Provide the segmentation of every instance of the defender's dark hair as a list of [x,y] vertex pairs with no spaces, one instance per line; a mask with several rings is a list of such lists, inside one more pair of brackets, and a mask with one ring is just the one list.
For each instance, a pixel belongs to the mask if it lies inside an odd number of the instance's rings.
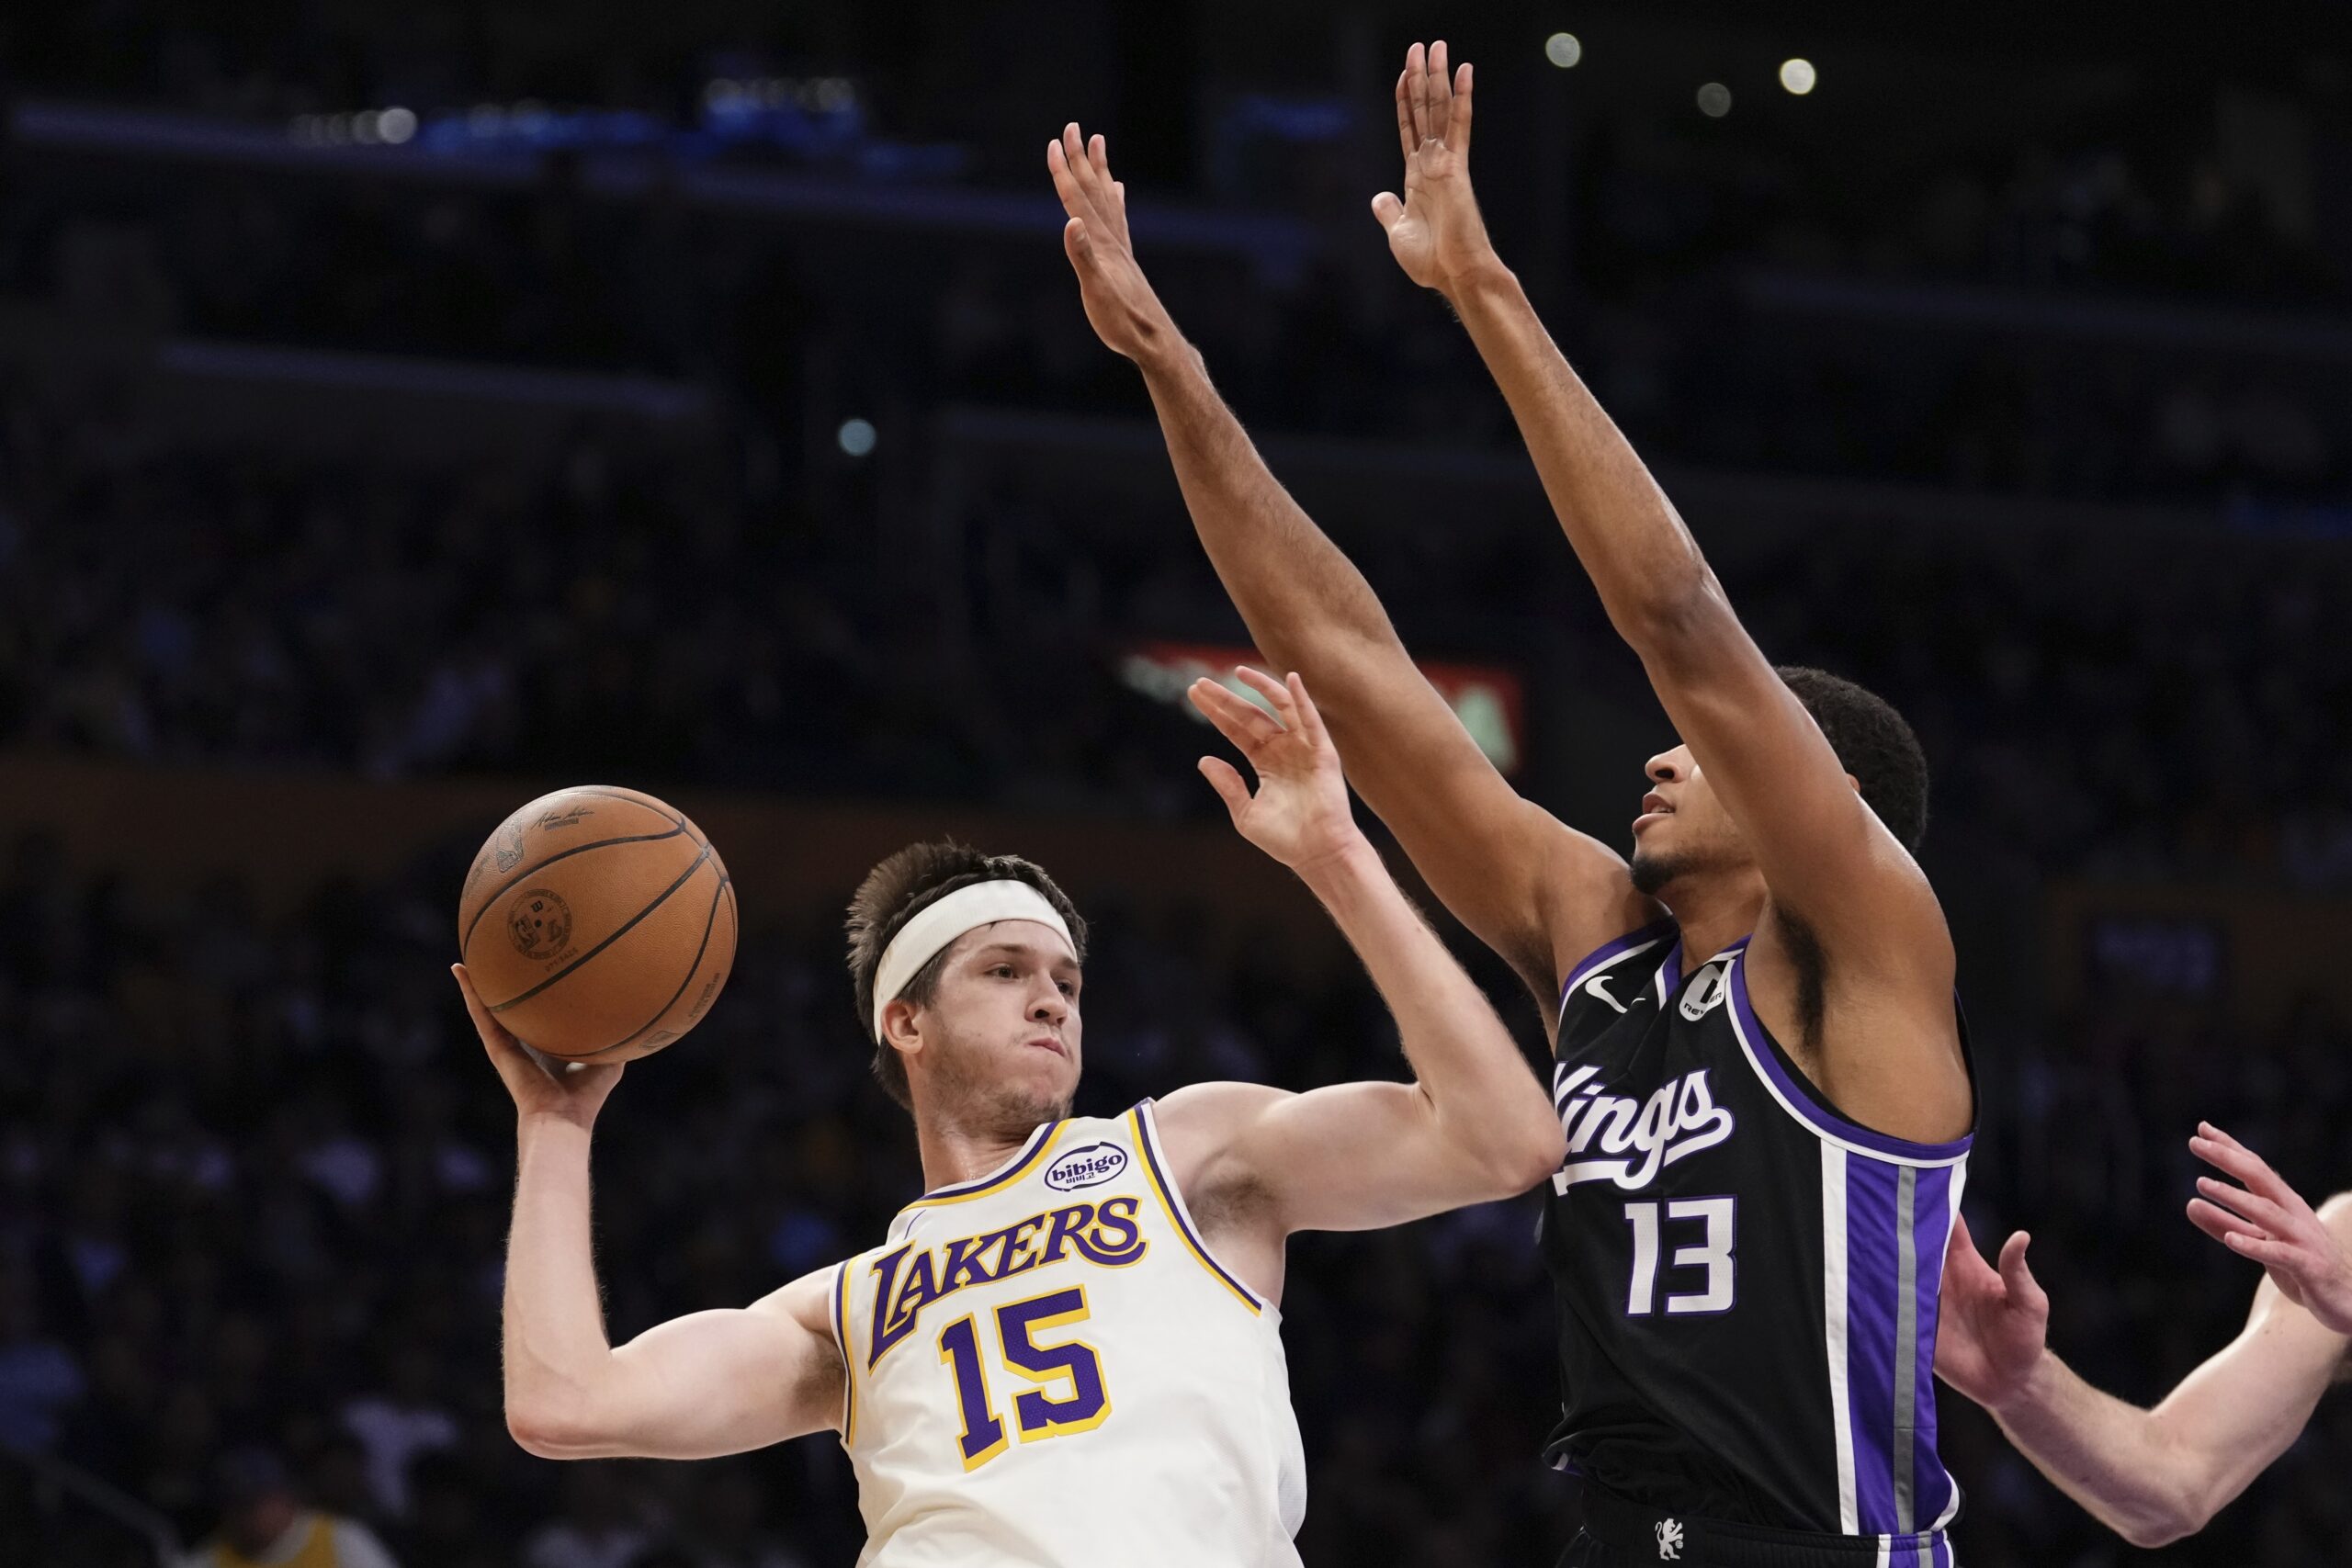
[[[892,939],[914,915],[955,890],[981,882],[1016,880],[1035,887],[1068,923],[1076,957],[1084,962],[1088,929],[1071,901],[1042,869],[1020,856],[987,854],[950,840],[913,844],[886,858],[870,871],[853,897],[847,913],[848,963],[861,1027],[871,1030],[875,1008],[876,968]],[[911,1111],[912,1101],[903,1060],[887,1043],[876,1039],[873,1072],[891,1099]],[[933,999],[948,950],[944,948],[917,971],[897,996],[920,1007]]]
[[1929,776],[1925,753],[1912,728],[1891,704],[1853,682],[1811,667],[1781,666],[1776,671],[1821,728],[1845,771],[1858,781],[1861,796],[1898,841],[1916,852],[1928,823]]

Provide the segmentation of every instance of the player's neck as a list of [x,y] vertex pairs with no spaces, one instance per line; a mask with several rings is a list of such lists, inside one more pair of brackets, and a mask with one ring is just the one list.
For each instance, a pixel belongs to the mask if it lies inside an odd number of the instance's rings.
[[1757,929],[1766,900],[1766,890],[1759,875],[1749,870],[1733,874],[1687,878],[1663,890],[1660,897],[1678,924],[1681,941],[1680,968],[1684,976]]
[[1036,1122],[1016,1128],[997,1118],[961,1117],[952,1112],[929,1112],[927,1108],[919,1108],[917,1118],[918,1145],[926,1193],[987,1176],[1011,1160],[1035,1130]]

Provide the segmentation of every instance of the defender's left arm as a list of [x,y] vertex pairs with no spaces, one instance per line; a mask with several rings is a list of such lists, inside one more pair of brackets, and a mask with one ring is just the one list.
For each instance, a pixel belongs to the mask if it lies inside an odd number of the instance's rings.
[[1917,864],[1861,799],[1823,734],[1745,630],[1687,527],[1634,450],[1561,354],[1487,237],[1466,172],[1473,107],[1470,67],[1449,74],[1443,43],[1410,53],[1396,96],[1407,161],[1406,198],[1383,193],[1373,205],[1408,276],[1442,292],[1453,307],[1510,406],[1560,523],[1618,631],[1641,658],[1662,704],[1754,852],[1769,890],[1770,911],[1756,937],[1758,967],[1774,967],[1794,940],[1816,943],[1828,968],[1832,1025],[1855,998],[1851,1026],[1825,1030],[1818,1064],[1832,1100],[1878,1131],[1940,1143],[1964,1132],[1973,1110],[1951,1000],[1954,955],[1940,908]]
[[1322,903],[1364,964],[1394,1017],[1414,1082],[1353,1082],[1295,1094],[1251,1083],[1204,1083],[1170,1094],[1159,1112],[1190,1193],[1218,1194],[1215,1208],[1249,1210],[1263,1234],[1374,1228],[1523,1192],[1557,1168],[1565,1145],[1547,1095],[1487,998],[1411,904],[1351,818],[1341,766],[1302,682],[1241,670],[1239,677],[1265,697],[1272,713],[1209,681],[1194,684],[1192,700],[1246,756],[1260,779],[1254,796],[1231,764],[1207,758],[1201,764],[1245,836],[1292,868]]

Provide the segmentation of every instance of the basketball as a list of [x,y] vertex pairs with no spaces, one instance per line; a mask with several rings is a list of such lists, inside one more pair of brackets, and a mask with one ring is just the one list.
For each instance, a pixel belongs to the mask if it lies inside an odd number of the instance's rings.
[[554,792],[525,805],[493,832],[472,862],[459,902],[460,956],[485,1007],[519,1040],[546,1054],[569,1060],[620,1063],[671,1045],[705,1016],[729,976],[736,951],[738,918],[732,886],[715,846],[685,816],[651,795],[616,786],[587,785]]

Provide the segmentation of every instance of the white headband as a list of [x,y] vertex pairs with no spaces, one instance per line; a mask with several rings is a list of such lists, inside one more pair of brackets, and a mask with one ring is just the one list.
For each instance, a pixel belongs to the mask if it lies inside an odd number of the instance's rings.
[[874,993],[873,1034],[877,1043],[883,1038],[883,1011],[924,964],[967,932],[1005,919],[1035,920],[1054,930],[1075,953],[1075,942],[1063,918],[1036,888],[1025,881],[999,880],[967,886],[940,898],[910,918],[888,944],[876,967]]

